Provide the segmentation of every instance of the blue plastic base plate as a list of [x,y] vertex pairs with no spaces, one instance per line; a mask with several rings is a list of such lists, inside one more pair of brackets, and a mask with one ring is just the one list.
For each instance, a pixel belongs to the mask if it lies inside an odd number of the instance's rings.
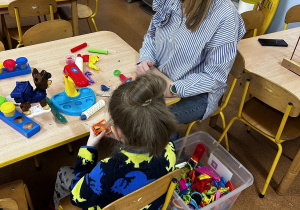
[[28,67],[25,69],[20,69],[16,67],[16,70],[12,72],[8,72],[7,73],[6,68],[3,67],[3,71],[0,75],[0,79],[2,79],[18,76],[27,74],[31,73],[31,68],[29,64],[28,63]]
[[58,111],[67,115],[74,116],[80,116],[82,112],[83,112],[95,104],[96,100],[95,94],[94,93],[92,89],[87,87],[86,87],[79,89],[79,95],[75,97],[69,97],[65,92],[65,91],[52,96],[51,101],[53,104],[58,110]]
[[16,130],[26,137],[29,138],[35,134],[40,131],[40,125],[36,123],[21,113],[16,110],[16,114],[12,117],[6,117],[1,111],[0,114],[0,119],[2,120]]

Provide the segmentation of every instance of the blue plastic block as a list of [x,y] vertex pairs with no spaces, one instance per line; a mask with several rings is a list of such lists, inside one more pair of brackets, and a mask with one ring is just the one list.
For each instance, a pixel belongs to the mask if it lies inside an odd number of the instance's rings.
[[5,67],[3,67],[3,71],[0,75],[0,79],[4,79],[8,78],[22,75],[29,74],[31,73],[31,68],[29,64],[28,63],[28,67],[25,69],[21,69],[16,66],[16,70],[12,72],[7,72]]
[[[40,131],[40,125],[36,123],[21,113],[16,110],[16,114],[12,117],[6,117],[1,111],[0,114],[0,119],[2,120],[16,130],[26,137],[29,138],[35,134]],[[17,123],[16,122],[15,124],[14,119],[18,118],[19,119],[15,121],[17,122],[21,121],[23,122]],[[21,120],[24,119],[24,121]],[[26,129],[27,128],[29,129]]]
[[96,99],[95,95],[92,89],[87,87],[85,87],[78,90],[79,91],[79,95],[75,97],[69,97],[64,91],[53,96],[52,95],[51,101],[53,104],[58,110],[60,112],[67,115],[74,116],[80,116],[82,112],[86,111],[86,110],[96,103]]

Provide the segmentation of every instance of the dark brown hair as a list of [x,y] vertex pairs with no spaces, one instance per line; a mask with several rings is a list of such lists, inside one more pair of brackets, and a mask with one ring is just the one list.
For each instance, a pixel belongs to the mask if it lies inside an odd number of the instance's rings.
[[185,23],[188,29],[189,29],[193,32],[197,30],[203,21],[211,4],[213,0],[182,0],[183,4],[182,3],[183,16],[187,16],[185,17],[187,18]]
[[159,156],[167,144],[171,135],[176,129],[176,123],[175,118],[171,112],[168,109],[165,103],[163,94],[166,87],[166,81],[157,75],[150,74],[146,74],[136,78],[136,80],[120,85],[113,93],[109,103],[109,113],[114,124],[121,129],[125,139],[124,146],[128,149],[136,151],[147,151],[152,155]]

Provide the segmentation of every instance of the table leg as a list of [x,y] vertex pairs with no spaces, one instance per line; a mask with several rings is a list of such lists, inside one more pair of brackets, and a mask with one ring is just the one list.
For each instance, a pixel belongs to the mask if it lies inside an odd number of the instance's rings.
[[72,14],[72,19],[73,31],[73,35],[75,36],[79,35],[78,20],[77,5],[77,0],[72,0],[71,6]]
[[281,195],[285,194],[289,187],[290,186],[297,175],[300,169],[300,147],[299,150],[294,159],[292,162],[290,167],[281,181],[281,182],[276,191],[277,193],[277,194]]

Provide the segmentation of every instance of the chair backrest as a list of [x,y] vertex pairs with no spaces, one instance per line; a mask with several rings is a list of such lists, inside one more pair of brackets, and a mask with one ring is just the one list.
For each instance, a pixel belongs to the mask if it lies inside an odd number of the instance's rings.
[[241,18],[242,17],[245,24],[245,26],[247,33],[244,37],[245,38],[251,37],[251,33],[253,37],[255,37],[257,33],[257,29],[263,26],[265,16],[263,12],[261,11],[251,10],[253,11],[248,11],[241,14]]
[[[8,6],[9,15],[12,17],[16,17],[16,10],[14,9],[17,9],[20,17],[33,17],[37,16],[46,15],[57,12],[57,5],[55,0],[16,0],[11,2]],[[49,5],[52,5],[52,10],[51,8]]]
[[5,51],[5,48],[3,42],[0,41],[0,51]]
[[284,30],[286,30],[289,23],[300,22],[300,5],[296,5],[292,7],[286,12],[285,19],[285,25]]
[[245,67],[245,61],[243,56],[239,50],[237,50],[237,54],[235,60],[235,61],[231,69],[230,74],[234,76],[237,79],[239,79],[244,71]]
[[25,46],[27,46],[41,43],[60,39],[71,37],[73,36],[73,32],[71,23],[65,20],[61,20],[57,19],[59,20],[51,20],[40,23],[32,27],[25,32],[23,36],[23,42]]
[[[103,210],[120,210],[118,209],[127,210],[131,210],[140,209],[149,204],[164,194],[169,190],[170,183],[172,182],[172,178],[178,180],[180,175],[183,171],[181,169],[177,169],[147,185],[121,198],[113,202],[102,209]],[[80,209],[72,205],[68,196],[60,201],[59,210],[63,210]],[[169,202],[166,197],[165,201]]]
[[263,77],[256,74],[250,72],[246,72],[243,76],[243,80],[242,84],[245,84],[245,82],[248,78],[250,80],[250,84],[249,86],[248,93],[255,97],[261,101],[267,104],[272,104],[272,107],[277,110],[283,113],[285,113],[288,103],[292,103],[292,108],[288,116],[295,117],[299,116],[300,110],[300,99],[292,93],[285,89],[281,86]]
[[140,209],[149,204],[167,192],[169,188],[171,182],[174,177],[177,181],[181,173],[181,169],[176,169],[155,181],[129,194],[117,200],[103,208],[103,210],[115,210],[119,209],[126,210]]

